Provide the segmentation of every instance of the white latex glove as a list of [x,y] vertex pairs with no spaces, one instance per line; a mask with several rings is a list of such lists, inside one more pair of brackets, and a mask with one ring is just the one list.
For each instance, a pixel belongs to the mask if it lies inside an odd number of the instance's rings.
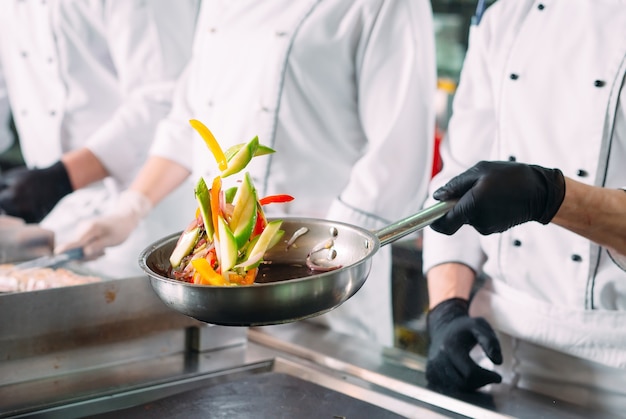
[[70,249],[82,247],[86,259],[94,259],[103,255],[105,248],[121,244],[127,239],[141,221],[152,209],[152,205],[149,199],[139,192],[131,190],[126,190],[120,195],[115,209],[103,216],[80,223],[75,234],[76,239],[70,242],[59,245],[55,249],[55,253],[60,253]]

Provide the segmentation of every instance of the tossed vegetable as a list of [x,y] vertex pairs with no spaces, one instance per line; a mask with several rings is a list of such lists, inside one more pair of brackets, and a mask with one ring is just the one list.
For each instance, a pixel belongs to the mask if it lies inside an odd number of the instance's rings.
[[259,200],[259,204],[263,206],[272,203],[283,203],[292,201],[294,198],[293,196],[285,194],[281,194],[277,195],[272,195],[264,197]]
[[218,165],[219,169],[223,171],[227,168],[227,161],[226,157],[219,144],[212,133],[204,124],[197,120],[193,119],[190,122],[191,126],[199,133],[205,142],[207,146],[215,158]]
[[[215,286],[232,286],[249,285],[254,282],[265,252],[279,242],[285,232],[280,229],[282,220],[268,222],[262,207],[270,203],[287,203],[295,198],[285,194],[268,196],[259,200],[250,174],[244,170],[253,158],[275,152],[271,148],[260,144],[257,136],[247,143],[235,145],[224,152],[210,130],[199,121],[191,119],[190,124],[201,136],[217,162],[220,175],[215,177],[209,186],[203,177],[199,179],[194,191],[198,207],[195,218],[182,233],[169,259],[174,278],[196,284]],[[243,171],[243,177],[236,187],[223,188],[223,179]]]

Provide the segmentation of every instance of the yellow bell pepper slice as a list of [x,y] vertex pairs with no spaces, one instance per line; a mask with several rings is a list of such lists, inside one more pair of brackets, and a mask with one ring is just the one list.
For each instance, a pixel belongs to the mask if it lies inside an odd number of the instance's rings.
[[226,170],[228,166],[227,159],[221,147],[210,130],[201,122],[195,119],[191,119],[189,122],[194,129],[199,133],[205,142],[207,146],[213,155],[218,165],[219,170],[222,171]]
[[251,285],[255,280],[257,275],[258,269],[256,268],[247,271],[244,275],[233,273],[229,273],[229,281],[231,284],[246,285]]
[[210,264],[206,259],[202,258],[198,258],[191,261],[192,265],[200,277],[200,284],[217,286],[228,285],[225,279],[212,268]]

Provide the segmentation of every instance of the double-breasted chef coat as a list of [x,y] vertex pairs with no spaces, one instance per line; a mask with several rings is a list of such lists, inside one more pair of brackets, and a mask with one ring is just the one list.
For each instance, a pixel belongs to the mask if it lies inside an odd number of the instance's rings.
[[[176,93],[172,114],[159,128],[151,153],[172,159],[193,171],[194,181],[203,176],[210,181],[217,174],[215,161],[187,121],[191,118],[199,119],[209,127],[224,149],[258,135],[260,142],[277,150],[273,155],[254,159],[248,167],[260,197],[280,193],[291,194],[296,199],[288,204],[266,206],[266,212],[277,217],[283,214],[333,219],[372,229],[380,227],[416,211],[425,197],[432,157],[434,122],[433,99],[436,82],[432,13],[429,1],[381,0],[226,1],[208,0],[202,4],[192,58]],[[354,297],[319,320],[327,322],[334,329],[387,344],[392,344],[392,332],[390,248],[384,248],[375,255],[367,282]]]
[[[472,29],[469,48],[455,100],[447,137],[442,146],[443,170],[433,181],[431,191],[480,160],[507,160],[560,168],[565,175],[583,183],[611,188],[626,187],[626,90],[624,86],[626,66],[626,2],[618,0],[535,1],[529,0],[499,0],[487,10],[480,24]],[[426,271],[435,265],[450,261],[464,263],[477,272],[483,270],[489,279],[475,297],[471,307],[472,314],[485,317],[493,327],[516,340],[513,347],[524,342],[554,351],[556,355],[545,365],[538,365],[530,373],[562,382],[588,380],[583,386],[594,386],[599,381],[580,374],[581,369],[559,361],[558,353],[596,366],[605,373],[626,376],[626,273],[612,261],[606,250],[584,238],[557,226],[530,222],[501,233],[483,237],[467,225],[451,237],[426,229],[424,240],[424,267]],[[520,356],[516,361],[520,371],[525,365]],[[622,396],[626,385],[621,377]]]
[[[0,81],[0,121],[8,120],[8,108],[12,110],[25,162],[30,167],[45,167],[59,160],[68,151],[86,147],[96,155],[111,175],[108,179],[68,195],[41,224],[55,231],[57,242],[67,239],[79,221],[104,212],[115,203],[117,192],[128,185],[147,155],[157,123],[169,112],[174,84],[190,56],[198,5],[197,0],[172,2],[165,0],[134,1],[50,0],[46,1],[6,1],[0,15]],[[137,255],[148,243],[185,226],[170,225],[172,218],[167,219],[167,206],[177,202],[165,202],[156,209],[123,246],[110,249],[105,257],[88,265],[94,271],[107,277],[126,276],[138,273]]]

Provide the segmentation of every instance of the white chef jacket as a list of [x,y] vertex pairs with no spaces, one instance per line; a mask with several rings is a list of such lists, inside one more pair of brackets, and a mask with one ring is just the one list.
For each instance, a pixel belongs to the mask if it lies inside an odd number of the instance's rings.
[[[177,90],[172,114],[160,126],[151,153],[172,159],[193,171],[194,180],[203,175],[210,180],[216,175],[216,163],[204,144],[188,125],[189,118],[199,119],[210,128],[224,149],[234,144],[246,142],[258,134],[261,143],[275,148],[276,154],[254,159],[248,167],[260,196],[279,193],[292,194],[296,199],[288,204],[265,207],[269,215],[298,215],[339,220],[374,230],[415,212],[425,197],[432,157],[434,123],[433,100],[436,83],[432,14],[429,1],[385,0],[317,0],[225,1],[207,0],[202,5],[192,59]],[[364,287],[350,300],[327,316],[335,329],[391,345],[392,335],[390,248],[382,248],[374,258],[372,271]]]
[[[626,93],[624,87],[626,64],[626,4],[619,0],[536,1],[528,0],[500,0],[488,9],[479,25],[472,28],[469,48],[455,100],[448,135],[442,145],[443,169],[432,183],[431,192],[480,160],[508,160],[560,168],[566,176],[588,184],[617,188],[626,186]],[[471,312],[486,318],[495,329],[529,343],[619,369],[621,376],[626,375],[626,274],[610,258],[605,250],[584,238],[557,226],[531,222],[513,228],[501,234],[482,236],[467,225],[450,237],[426,229],[424,236],[424,270],[445,262],[461,262],[478,272],[483,269],[489,279],[473,300]],[[555,366],[552,370],[564,378],[573,371]]]
[[[0,88],[0,121],[6,121],[8,116],[6,104],[10,104],[18,131],[22,153],[28,167],[46,167],[57,161],[68,151],[86,147],[96,155],[111,175],[108,179],[73,193],[60,202],[52,213],[41,224],[55,231],[57,241],[68,240],[78,221],[106,211],[115,201],[117,191],[127,186],[146,157],[157,123],[169,112],[175,82],[190,56],[198,4],[196,0],[171,2],[167,0],[136,1],[50,0],[46,1],[6,1],[0,14],[0,67],[5,83]],[[161,216],[166,206],[165,202],[122,248],[111,248],[110,254],[120,253],[121,259],[113,261],[107,256],[93,266],[101,265],[108,276],[127,275],[139,272],[136,256],[141,249],[167,232],[173,232],[179,227],[175,225],[163,230]]]

